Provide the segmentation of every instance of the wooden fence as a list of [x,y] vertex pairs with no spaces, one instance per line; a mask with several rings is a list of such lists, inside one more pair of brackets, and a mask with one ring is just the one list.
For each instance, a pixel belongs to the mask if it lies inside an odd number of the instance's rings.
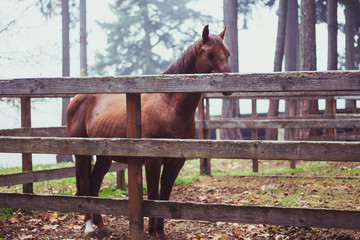
[[[41,196],[0,193],[0,207],[38,208],[69,211],[129,214],[131,239],[143,239],[143,216],[219,221],[233,221],[247,223],[281,224],[297,226],[360,228],[360,211],[352,211],[313,209],[276,208],[182,203],[151,201],[143,201],[142,185],[141,156],[164,157],[233,158],[279,160],[344,161],[360,161],[360,142],[322,142],[294,141],[281,142],[275,141],[225,141],[203,140],[145,139],[138,139],[140,104],[140,93],[165,92],[235,92],[243,96],[257,95],[263,97],[334,96],[360,96],[360,71],[350,71],[334,72],[296,72],[264,74],[231,74],[132,76],[88,78],[60,78],[20,79],[0,81],[0,97],[56,97],[67,96],[79,93],[127,93],[128,117],[128,139],[94,139],[43,137],[0,137],[0,152],[41,153],[112,155],[129,156],[129,201],[124,201],[119,211],[118,200],[53,196]],[[354,121],[351,123],[358,126],[358,122]]]

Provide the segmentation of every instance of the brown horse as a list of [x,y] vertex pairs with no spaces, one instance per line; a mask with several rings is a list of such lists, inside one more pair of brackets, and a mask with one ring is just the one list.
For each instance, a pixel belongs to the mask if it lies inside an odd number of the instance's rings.
[[[126,137],[126,103],[124,94],[83,94],[75,96],[69,106],[67,112],[67,133],[69,137],[90,137],[122,138]],[[189,139],[195,137],[195,112],[202,93],[161,93],[157,94],[141,94],[142,120],[142,138],[168,138]],[[228,62],[229,52],[223,43],[226,28],[218,35],[209,35],[209,28],[205,26],[202,33],[202,38],[186,49],[178,59],[165,70],[162,74],[222,73],[231,71]],[[170,196],[174,182],[185,161],[185,158],[144,158],[148,195],[148,199],[159,200],[168,200]],[[104,176],[110,168],[112,160],[126,163],[126,158],[120,157],[97,156],[97,161],[91,171],[91,156],[76,155],[75,158],[76,166],[77,194],[83,196],[97,196]],[[150,218],[148,229],[151,239],[167,239],[164,230],[164,219]],[[93,232],[92,221],[98,226],[98,232],[107,233],[100,214],[85,214],[85,232]],[[159,193],[159,181],[161,181],[161,188]],[[160,179],[161,166],[163,170]]]

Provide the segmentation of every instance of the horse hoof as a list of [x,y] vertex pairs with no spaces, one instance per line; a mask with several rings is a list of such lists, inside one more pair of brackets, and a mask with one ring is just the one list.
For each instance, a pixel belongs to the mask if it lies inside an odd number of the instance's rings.
[[85,234],[89,234],[93,232],[94,232],[94,230],[93,225],[92,227],[93,221],[91,220],[87,220],[85,224],[85,228],[84,232]]
[[100,237],[107,237],[111,236],[111,233],[105,228],[101,228],[103,229],[99,229],[97,232],[97,235]]
[[169,239],[165,234],[163,231],[162,233],[158,233],[158,239],[161,240],[169,240]]
[[100,230],[99,230],[87,233],[85,236],[86,239],[94,238],[99,239],[107,238],[111,236],[111,233],[106,229],[102,229]]

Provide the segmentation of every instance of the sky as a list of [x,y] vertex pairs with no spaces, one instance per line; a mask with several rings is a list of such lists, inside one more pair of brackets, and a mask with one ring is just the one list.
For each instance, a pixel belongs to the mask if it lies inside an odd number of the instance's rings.
[[[40,8],[32,1],[0,0],[0,79],[7,79],[29,77],[61,77],[62,66],[61,61],[62,49],[61,15],[46,19],[40,12]],[[249,21],[247,30],[239,30],[238,34],[239,42],[239,73],[248,73],[272,72],[273,68],[277,27],[277,6],[271,9],[256,8],[253,13],[253,19]],[[93,65],[96,52],[103,51],[106,46],[106,35],[97,23],[116,19],[109,9],[110,0],[87,0],[88,65]],[[42,101],[32,100],[32,127],[59,126],[61,121],[61,101],[57,99],[47,99]],[[19,109],[0,100],[0,129],[20,127]],[[79,26],[70,30],[70,73],[72,77],[80,76],[79,49]],[[317,28],[317,62],[318,70],[326,70],[327,58],[327,28],[325,24],[319,24]],[[223,0],[199,0],[190,6],[221,21],[223,18]],[[211,108],[210,115],[219,115],[221,111],[221,100],[211,100],[210,104]],[[240,100],[240,113],[251,113],[251,100]],[[258,112],[267,112],[268,100],[258,100]],[[210,25],[210,32],[217,34],[222,30],[223,26]],[[339,33],[339,52],[343,52],[344,37]],[[198,32],[200,38],[203,26],[199,26]],[[284,110],[284,102],[280,102],[280,110]],[[78,6],[69,6],[71,7],[78,11]],[[341,8],[338,15],[341,22],[341,13]],[[238,26],[243,26],[239,19]]]

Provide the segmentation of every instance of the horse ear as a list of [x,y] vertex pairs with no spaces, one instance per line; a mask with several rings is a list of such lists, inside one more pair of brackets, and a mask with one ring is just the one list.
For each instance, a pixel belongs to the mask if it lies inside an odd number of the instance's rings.
[[219,35],[223,40],[225,35],[226,29],[226,25],[223,30]]
[[203,43],[206,43],[208,41],[209,37],[209,25],[206,25],[203,30],[202,37]]

